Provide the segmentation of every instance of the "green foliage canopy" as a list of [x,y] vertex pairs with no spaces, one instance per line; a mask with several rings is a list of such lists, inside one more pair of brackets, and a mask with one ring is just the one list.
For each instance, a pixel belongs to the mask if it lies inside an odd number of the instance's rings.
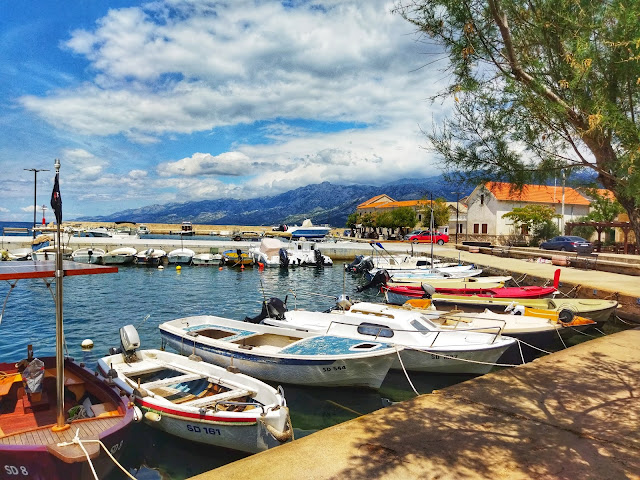
[[440,154],[446,172],[462,172],[463,178],[475,184],[498,179],[521,185],[540,182],[556,175],[561,169],[584,168],[596,171],[599,182],[613,193],[627,213],[640,243],[640,124],[636,120],[640,112],[640,2],[609,0],[407,0],[397,0],[395,10],[443,49],[442,58],[435,58],[431,64],[447,58],[446,68],[451,82],[441,95],[453,97],[454,116],[428,136],[434,150]]

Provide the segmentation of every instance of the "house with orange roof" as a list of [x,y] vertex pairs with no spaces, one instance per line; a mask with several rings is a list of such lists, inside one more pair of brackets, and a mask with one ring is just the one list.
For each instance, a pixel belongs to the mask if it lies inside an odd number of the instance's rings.
[[475,188],[467,199],[467,235],[490,236],[496,236],[525,235],[529,233],[517,229],[512,220],[502,217],[506,213],[510,212],[515,208],[521,208],[529,204],[542,204],[552,207],[557,215],[562,215],[558,220],[558,228],[562,231],[565,223],[589,214],[590,201],[576,190],[570,187],[537,185],[525,185],[522,190],[517,190],[514,184],[503,182],[488,182]]

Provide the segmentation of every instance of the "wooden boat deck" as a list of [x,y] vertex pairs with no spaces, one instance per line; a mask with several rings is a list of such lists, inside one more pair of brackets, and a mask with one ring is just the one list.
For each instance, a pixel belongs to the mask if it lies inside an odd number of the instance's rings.
[[15,433],[0,437],[0,444],[11,445],[37,445],[41,444],[46,445],[72,441],[78,430],[80,439],[84,440],[89,439],[98,439],[102,432],[119,424],[123,415],[116,415],[118,416],[102,417],[80,420],[72,422],[70,428],[61,432],[53,432],[50,425]]

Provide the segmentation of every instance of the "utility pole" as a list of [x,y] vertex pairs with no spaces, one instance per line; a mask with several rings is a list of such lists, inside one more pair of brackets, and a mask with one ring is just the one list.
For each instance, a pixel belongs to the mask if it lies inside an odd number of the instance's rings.
[[462,192],[456,191],[450,193],[455,194],[457,195],[456,200],[456,226],[455,241],[457,245],[458,243],[458,239],[459,225],[458,221],[459,215],[459,199]]
[[34,172],[34,211],[32,231],[33,235],[33,239],[35,239],[36,234],[35,233],[36,219],[37,207],[36,195],[37,191],[37,173],[43,171],[50,171],[47,169],[34,169],[36,168],[26,169],[22,169],[26,171],[30,171]]

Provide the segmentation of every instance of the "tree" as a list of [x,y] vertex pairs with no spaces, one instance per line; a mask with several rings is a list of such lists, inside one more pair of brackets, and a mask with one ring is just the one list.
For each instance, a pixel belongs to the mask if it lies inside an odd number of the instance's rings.
[[537,204],[530,204],[523,207],[515,207],[512,211],[502,215],[502,218],[512,220],[516,228],[527,226],[528,230],[532,232],[531,245],[537,245],[541,239],[547,239],[559,234],[559,231],[553,220],[561,217],[561,215],[555,213],[553,207]]
[[400,207],[391,211],[392,217],[393,228],[400,228],[400,234],[404,236],[404,228],[412,228],[416,225],[417,221],[417,217],[416,213],[414,209],[410,207]]
[[464,179],[476,184],[497,179],[514,183],[520,188],[527,183],[542,182],[566,169],[585,168],[595,171],[599,182],[613,193],[628,215],[640,248],[640,123],[636,123],[640,101],[640,2],[597,0],[398,0],[395,10],[441,47],[447,59],[451,82],[441,95],[453,97],[454,116],[428,135],[432,148],[442,156],[444,170],[452,177],[456,171]]
[[[445,199],[440,197],[433,201],[433,206],[434,226],[436,227],[443,225],[448,225],[450,214],[448,206]],[[422,223],[426,227],[430,227],[432,204],[425,197],[422,200],[423,207],[420,209],[424,219]]]
[[599,194],[596,189],[587,189],[587,193],[591,199],[590,209],[592,209],[587,216],[585,221],[606,222],[613,222],[619,214],[623,212],[624,210],[617,200],[606,197]]

